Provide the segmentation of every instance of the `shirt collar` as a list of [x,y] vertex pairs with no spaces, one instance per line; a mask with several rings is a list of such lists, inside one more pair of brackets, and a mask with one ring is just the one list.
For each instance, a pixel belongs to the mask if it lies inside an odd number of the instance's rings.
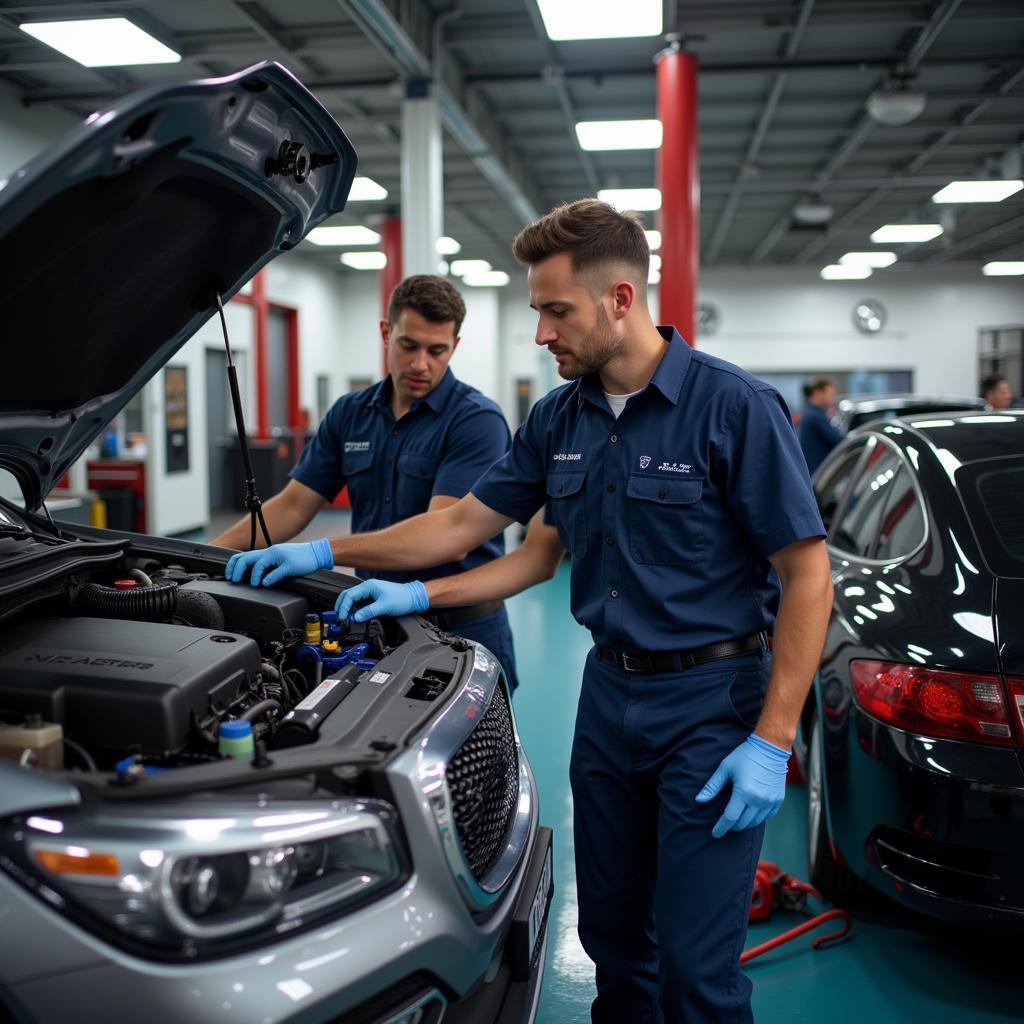
[[436,387],[420,401],[427,405],[433,412],[440,413],[452,392],[457,382],[451,370],[447,368],[443,377]]
[[[691,348],[673,326],[658,326],[657,330],[666,343],[666,349],[658,366],[648,385],[656,387],[672,404],[677,404],[684,376],[692,358]],[[607,408],[599,375],[591,372],[582,378],[579,385],[581,395],[602,408]]]
[[[438,385],[424,398],[413,403],[410,411],[415,411],[421,403],[425,404],[435,413],[440,413],[452,392],[457,382],[449,367],[445,373]],[[393,391],[393,384],[390,374],[376,384],[372,386],[374,391],[370,400],[372,404],[383,410],[390,411],[390,404]]]

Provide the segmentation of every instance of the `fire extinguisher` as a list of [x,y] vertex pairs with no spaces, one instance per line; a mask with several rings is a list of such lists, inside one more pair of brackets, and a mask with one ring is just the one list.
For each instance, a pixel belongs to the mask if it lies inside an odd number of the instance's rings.
[[[759,861],[755,876],[749,919],[752,924],[767,919],[776,907],[785,910],[807,913],[807,899],[809,895],[822,900],[821,894],[810,884],[782,871],[776,864],[766,861]],[[740,964],[745,963],[809,931],[830,920],[842,920],[841,930],[815,938],[812,942],[812,948],[817,949],[845,937],[850,930],[852,922],[849,913],[840,909],[833,909],[813,916],[802,923],[764,942],[745,950],[740,957]]]

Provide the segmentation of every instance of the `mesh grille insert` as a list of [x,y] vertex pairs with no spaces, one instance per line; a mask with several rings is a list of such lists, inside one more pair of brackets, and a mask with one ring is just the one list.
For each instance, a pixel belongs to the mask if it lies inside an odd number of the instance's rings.
[[481,881],[494,865],[504,848],[509,827],[518,802],[519,788],[518,780],[519,768],[509,707],[504,687],[498,686],[488,709],[474,730],[450,761],[447,774],[457,832],[464,855],[476,879]]

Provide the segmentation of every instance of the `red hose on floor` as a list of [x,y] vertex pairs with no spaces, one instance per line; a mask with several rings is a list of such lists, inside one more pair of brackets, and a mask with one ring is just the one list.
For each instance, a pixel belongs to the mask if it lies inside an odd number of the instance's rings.
[[[755,922],[767,919],[776,907],[806,913],[808,894],[822,900],[821,894],[811,885],[781,871],[774,863],[760,860],[755,877],[749,921]],[[830,920],[841,920],[844,924],[840,930],[812,940],[812,948],[816,949],[845,937],[850,930],[852,922],[849,914],[845,910],[833,909],[814,916],[800,924],[743,952],[740,958],[741,965],[784,944]]]

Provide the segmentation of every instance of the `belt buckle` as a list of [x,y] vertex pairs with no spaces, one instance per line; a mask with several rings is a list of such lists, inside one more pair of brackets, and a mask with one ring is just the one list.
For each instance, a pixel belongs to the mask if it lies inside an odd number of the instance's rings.
[[[623,669],[628,672],[651,672],[650,660],[649,656],[643,653],[631,654],[627,652],[622,652],[621,656]],[[631,661],[636,663],[633,665],[630,664]]]

